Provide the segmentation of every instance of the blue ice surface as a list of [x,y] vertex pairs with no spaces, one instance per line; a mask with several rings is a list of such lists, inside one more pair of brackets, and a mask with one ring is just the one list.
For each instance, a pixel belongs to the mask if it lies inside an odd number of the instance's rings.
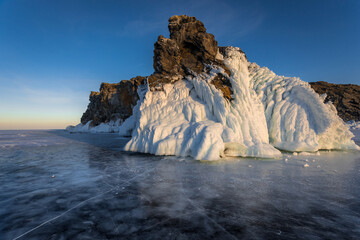
[[129,139],[121,138],[115,134],[72,134],[59,130],[53,131],[0,131],[0,239],[211,239],[360,239],[360,152],[323,152],[319,155],[293,155],[285,153],[281,160],[267,160],[244,158],[234,158],[213,162],[203,162],[181,157],[163,156],[124,152],[122,148]]

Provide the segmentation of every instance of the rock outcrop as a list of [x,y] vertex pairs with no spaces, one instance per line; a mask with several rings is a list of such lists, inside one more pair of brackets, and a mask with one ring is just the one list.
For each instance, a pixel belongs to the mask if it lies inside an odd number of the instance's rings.
[[166,38],[160,34],[157,41],[154,45],[154,73],[147,77],[137,77],[128,81],[124,80],[119,83],[112,84],[106,83],[102,83],[99,92],[91,92],[90,97],[90,102],[86,111],[81,118],[81,123],[84,124],[91,120],[91,126],[96,126],[100,124],[119,119],[124,120],[132,115],[132,109],[139,98],[136,88],[147,80],[151,91],[163,90],[163,84],[172,83],[182,79],[189,75],[194,76],[202,72],[210,71],[211,67],[220,67],[224,69],[225,73],[218,73],[216,77],[212,80],[212,84],[222,92],[224,97],[231,102],[232,98],[232,90],[229,78],[230,72],[223,62],[222,57],[219,53],[219,48],[213,34],[207,33],[203,23],[194,17],[190,17],[185,15],[180,16],[172,16],[169,20],[169,26],[170,38]]
[[85,125],[88,121],[92,121],[90,126],[96,126],[102,123],[106,123],[112,120],[115,121],[119,119],[123,121],[124,120],[132,115],[132,109],[136,104],[139,99],[137,92],[138,85],[144,84],[146,78],[139,76],[128,80],[124,80],[117,84],[103,83],[101,84],[99,92],[94,92],[92,91],[89,98],[90,102],[86,110],[81,119],[81,123]]
[[321,81],[317,82],[311,82],[310,84],[313,89],[319,94],[326,94],[325,102],[331,101],[337,109],[339,115],[344,121],[348,121],[352,120],[356,121],[360,121],[360,86],[352,84],[334,84]]
[[232,89],[229,79],[230,72],[223,62],[214,35],[207,33],[203,23],[194,17],[184,15],[180,16],[174,16],[169,19],[169,25],[170,39],[160,35],[154,46],[154,62],[153,64],[155,72],[148,79],[151,90],[161,90],[164,84],[173,82],[183,78],[188,75],[195,75],[207,70],[209,65],[215,65],[225,69],[225,74],[219,73],[217,77],[213,80],[213,84],[223,92],[225,98],[231,100]]

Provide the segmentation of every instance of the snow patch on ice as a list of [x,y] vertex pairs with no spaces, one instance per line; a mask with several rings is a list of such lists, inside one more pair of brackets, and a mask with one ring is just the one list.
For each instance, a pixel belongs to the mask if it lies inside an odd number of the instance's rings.
[[65,130],[71,133],[112,133],[119,132],[119,128],[122,124],[122,122],[120,119],[116,121],[111,121],[107,123],[102,123],[97,126],[91,126],[91,121],[90,121],[85,124],[81,124],[81,123],[75,126],[68,126]]
[[299,152],[298,155],[307,156],[316,155],[320,155],[320,152],[318,151],[316,152]]

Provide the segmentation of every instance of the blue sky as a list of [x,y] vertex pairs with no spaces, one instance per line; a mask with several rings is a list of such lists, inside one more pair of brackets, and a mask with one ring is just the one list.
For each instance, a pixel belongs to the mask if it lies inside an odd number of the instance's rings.
[[152,63],[153,45],[159,35],[168,36],[167,20],[170,16],[184,14],[195,16],[204,23],[208,31],[214,34],[220,46],[237,46],[244,50],[250,61],[256,62],[261,66],[266,66],[278,74],[288,76],[297,76],[306,81],[326,81],[336,83],[349,83],[360,84],[360,1],[354,0],[271,1],[267,0],[243,1],[134,1],[86,0],[82,1],[12,0],[0,0],[0,129],[64,128],[67,124],[77,124],[87,105],[89,92],[98,89],[101,82],[116,82],[139,75],[148,75],[153,72]]

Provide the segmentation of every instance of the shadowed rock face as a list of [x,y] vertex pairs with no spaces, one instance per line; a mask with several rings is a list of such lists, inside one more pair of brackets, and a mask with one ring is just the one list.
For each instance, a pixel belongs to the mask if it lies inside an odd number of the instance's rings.
[[345,121],[355,120],[356,121],[360,121],[360,86],[351,84],[333,84],[321,81],[317,82],[311,82],[310,84],[313,89],[319,94],[326,94],[327,96],[325,102],[331,101],[334,105],[338,111],[338,115]]
[[221,67],[225,70],[225,74],[220,73],[213,79],[212,84],[221,91],[223,92],[224,97],[230,101],[232,100],[232,90],[229,78],[230,72],[228,68],[224,65],[223,61],[217,58],[219,51],[214,35],[207,33],[203,23],[194,17],[190,17],[185,15],[180,16],[172,16],[169,20],[169,26],[170,38],[166,38],[160,34],[157,41],[154,45],[154,56],[153,61],[154,73],[148,77],[136,77],[128,81],[124,80],[119,83],[112,84],[106,83],[102,83],[99,92],[91,92],[89,99],[90,102],[86,111],[81,118],[81,123],[84,124],[91,120],[91,125],[94,126],[114,120],[120,119],[124,120],[132,115],[132,110],[139,98],[137,91],[138,86],[145,83],[146,78],[151,91],[163,90],[163,84],[172,83],[182,79],[188,75],[193,75],[209,71],[208,65],[215,65]]

